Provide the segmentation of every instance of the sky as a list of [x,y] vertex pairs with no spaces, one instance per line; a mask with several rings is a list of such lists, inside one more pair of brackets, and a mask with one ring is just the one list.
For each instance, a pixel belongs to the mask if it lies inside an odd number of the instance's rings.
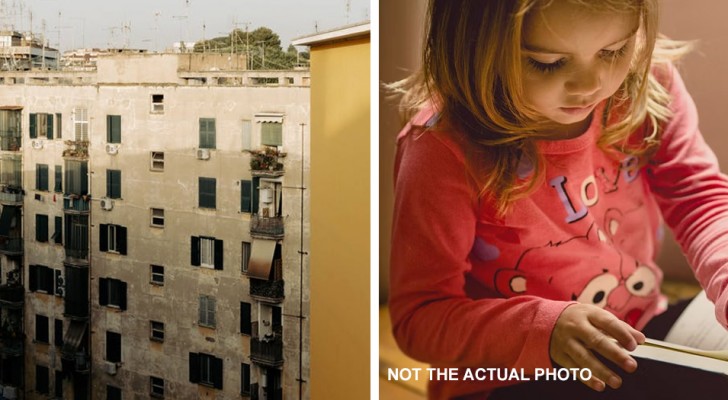
[[0,0],[0,28],[24,31],[32,30],[39,35],[43,33],[48,44],[63,51],[80,47],[115,48],[143,48],[152,51],[160,51],[181,40],[193,41],[227,35],[233,28],[253,30],[261,26],[269,27],[280,36],[283,48],[287,48],[291,39],[371,19],[369,0],[116,0]]

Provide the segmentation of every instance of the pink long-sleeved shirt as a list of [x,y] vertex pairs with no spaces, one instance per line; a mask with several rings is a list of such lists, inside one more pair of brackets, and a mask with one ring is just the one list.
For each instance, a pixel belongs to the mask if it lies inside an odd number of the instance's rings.
[[[450,133],[438,130],[436,109],[424,109],[400,132],[395,169],[395,202],[392,250],[390,304],[394,334],[405,354],[438,367],[512,368],[531,373],[537,368],[552,368],[549,352],[550,335],[561,312],[575,301],[599,305],[639,329],[666,307],[659,290],[662,274],[655,261],[662,235],[662,219],[672,229],[698,279],[716,306],[716,318],[728,327],[728,178],[720,173],[716,159],[699,132],[696,108],[679,75],[671,68],[666,84],[672,96],[672,118],[666,123],[659,150],[646,167],[639,168],[637,160],[626,156],[617,162],[595,146],[602,129],[599,123],[602,107],[597,108],[589,130],[575,139],[538,142],[539,149],[546,159],[545,181],[529,197],[517,201],[505,217],[497,219],[488,203],[480,200],[465,168],[465,155]],[[442,399],[485,394],[512,381],[430,381],[429,398]],[[528,176],[530,165],[519,166],[519,176]]]

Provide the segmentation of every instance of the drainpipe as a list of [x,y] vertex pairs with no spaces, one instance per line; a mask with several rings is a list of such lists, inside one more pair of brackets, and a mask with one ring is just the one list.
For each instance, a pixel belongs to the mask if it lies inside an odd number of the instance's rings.
[[300,275],[299,302],[299,388],[299,399],[302,399],[303,383],[302,371],[303,361],[303,350],[302,346],[303,340],[303,313],[302,313],[304,281],[303,280],[303,270],[304,256],[308,254],[308,253],[304,251],[304,194],[306,189],[304,184],[305,166],[305,149],[304,132],[305,124],[301,123],[301,183],[300,185],[301,195],[300,226],[300,247],[299,251],[300,257],[300,264],[299,271]]

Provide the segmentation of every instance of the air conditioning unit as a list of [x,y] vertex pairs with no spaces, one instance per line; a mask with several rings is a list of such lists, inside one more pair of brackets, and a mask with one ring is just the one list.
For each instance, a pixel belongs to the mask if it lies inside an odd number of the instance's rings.
[[100,201],[101,209],[109,211],[113,209],[113,202],[111,199],[107,198],[101,198]]
[[109,375],[116,375],[117,371],[117,364],[113,362],[106,361],[103,368],[105,372]]
[[43,141],[39,140],[33,140],[31,143],[32,147],[35,149],[42,149],[43,147]]
[[210,156],[210,152],[209,149],[198,149],[197,152],[197,158],[200,160],[209,160]]
[[7,399],[12,400],[17,399],[17,388],[15,387],[9,386],[5,386],[3,391],[3,395],[5,399]]
[[107,144],[106,147],[106,152],[111,155],[115,155],[117,154],[119,149],[119,145],[117,144]]

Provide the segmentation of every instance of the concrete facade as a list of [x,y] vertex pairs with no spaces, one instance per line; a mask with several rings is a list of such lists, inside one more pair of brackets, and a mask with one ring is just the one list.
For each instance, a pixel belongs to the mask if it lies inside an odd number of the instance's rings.
[[[19,149],[0,152],[1,156],[22,156],[22,219],[24,248],[21,255],[4,253],[2,276],[22,263],[24,289],[24,373],[17,398],[43,398],[45,367],[49,370],[47,389],[50,397],[62,393],[64,398],[105,398],[122,393],[124,398],[146,398],[162,390],[165,398],[184,399],[252,399],[309,398],[309,331],[308,250],[309,100],[309,71],[238,71],[197,61],[204,71],[189,67],[189,55],[134,55],[99,57],[95,72],[0,73],[0,107],[15,107],[21,118],[22,143]],[[54,116],[53,124],[60,122],[61,137],[41,137],[31,138],[31,125],[40,127],[43,112]],[[35,265],[61,271],[63,297],[43,293],[44,272]],[[70,302],[84,270],[87,274],[88,316]],[[278,158],[276,168],[251,167],[251,160],[265,147]],[[88,193],[69,193],[69,173],[87,176]],[[273,125],[282,136],[279,145],[263,147],[262,131]],[[87,225],[88,251],[68,248],[83,235],[83,224]],[[48,343],[36,338],[36,322],[44,324],[48,318]],[[47,240],[36,234],[41,216],[49,216]],[[47,189],[36,189],[42,165],[48,165]],[[55,216],[63,218],[63,241],[55,244]],[[63,170],[62,192],[55,192],[55,166]],[[55,344],[57,320],[62,321],[64,344]],[[214,144],[201,131],[213,120]],[[90,361],[87,369],[81,359],[84,352]],[[86,162],[87,175],[76,168]],[[109,138],[109,128],[121,136]]]

